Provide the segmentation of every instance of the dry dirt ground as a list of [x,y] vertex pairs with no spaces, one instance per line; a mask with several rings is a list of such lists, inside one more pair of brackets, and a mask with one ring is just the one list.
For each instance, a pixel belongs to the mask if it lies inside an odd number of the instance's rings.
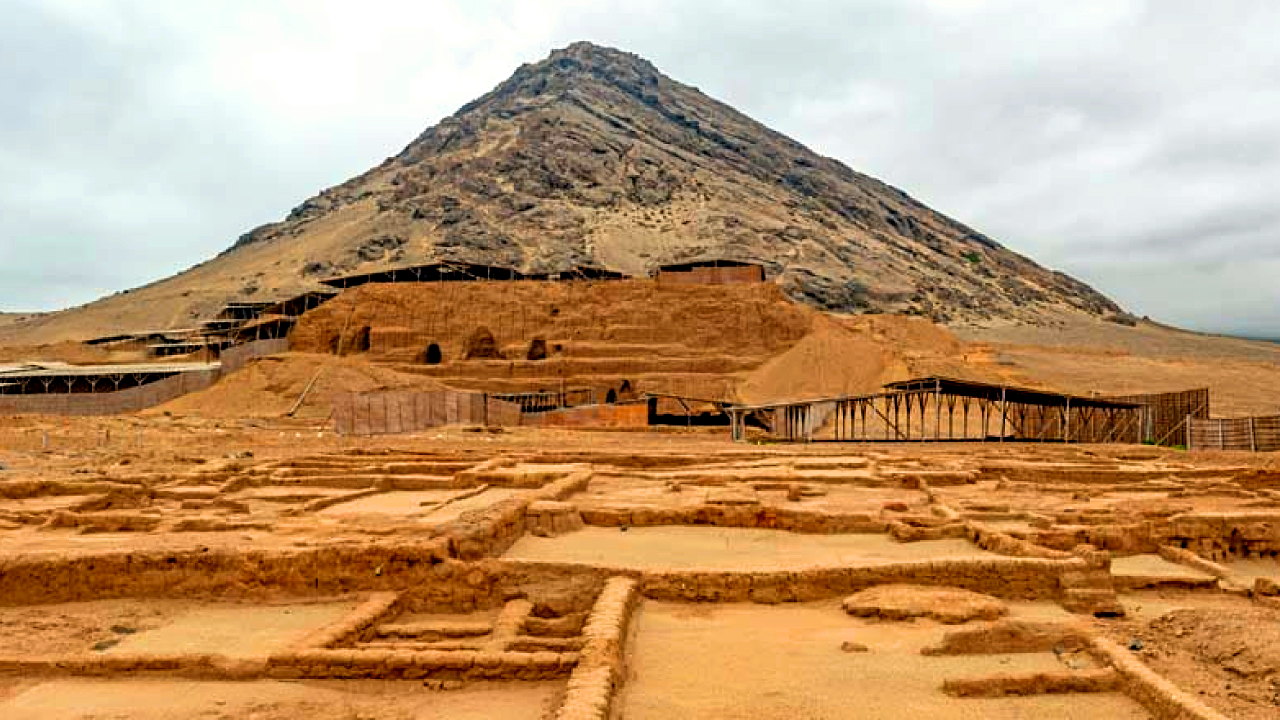
[[[1280,667],[1268,629],[1280,618],[1268,581],[1280,581],[1280,458],[1117,446],[983,445],[761,445],[729,443],[722,431],[620,432],[453,428],[373,440],[335,436],[320,420],[197,417],[158,412],[112,419],[2,418],[0,434],[0,718],[298,717],[337,718],[600,717],[603,709],[625,717],[1116,718],[1173,717],[1125,662],[1137,661],[1173,684],[1176,703],[1203,703],[1230,718],[1275,717]],[[912,603],[940,586],[979,593],[984,618],[945,626],[930,618],[901,619],[901,597],[852,617],[840,603],[861,589],[900,585]],[[1010,642],[1027,623],[1046,641]]]
[[1064,391],[1092,390],[1107,394],[1134,394],[1208,387],[1211,391],[1213,416],[1280,415],[1280,344],[1190,333],[1142,321],[1135,328],[1074,316],[1064,316],[1058,324],[1048,328],[1020,325],[956,330],[960,336],[975,346],[984,347],[994,361],[1014,377]]

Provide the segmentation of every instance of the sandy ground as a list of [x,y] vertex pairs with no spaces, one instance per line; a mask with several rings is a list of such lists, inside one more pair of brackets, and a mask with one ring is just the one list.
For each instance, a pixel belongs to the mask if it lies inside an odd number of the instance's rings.
[[340,516],[366,514],[413,515],[426,512],[431,508],[458,495],[460,491],[448,490],[425,490],[421,491],[396,491],[368,497],[332,506],[318,512],[323,516]]
[[[1138,447],[1019,445],[758,445],[729,443],[721,430],[682,432],[582,432],[518,428],[494,434],[445,428],[412,436],[360,439],[337,437],[316,423],[155,413],[117,418],[0,418],[0,490],[19,497],[0,500],[0,563],[25,555],[189,548],[264,549],[424,538],[432,526],[528,491],[498,486],[434,511],[460,490],[395,491],[354,499],[315,513],[305,503],[356,493],[402,470],[433,479],[501,457],[509,463],[503,473],[556,477],[587,465],[597,474],[586,492],[567,498],[573,503],[649,507],[698,505],[719,492],[754,493],[761,505],[876,517],[934,519],[928,497],[966,515],[1031,537],[1046,525],[1075,527],[1086,514],[1094,527],[1190,511],[1273,511],[1280,457],[1233,453],[1189,453]],[[847,617],[833,602],[775,607],[643,604],[629,651],[631,672],[624,698],[625,717],[788,717],[1125,718],[1146,716],[1119,694],[1052,696],[999,700],[954,700],[938,691],[943,679],[1053,666],[1053,654],[928,659],[917,652],[941,631],[932,623],[876,624]],[[0,718],[127,717],[226,717],[400,720],[411,717],[539,717],[562,684],[516,683],[440,692],[415,683],[200,683],[122,676],[103,681],[0,676]],[[277,649],[326,624],[354,600],[329,597],[308,604],[244,605],[164,599],[0,608],[0,654],[81,652],[107,642],[103,653],[206,651],[250,655]],[[805,535],[771,530],[660,526],[619,528],[594,527],[553,538],[521,537],[506,557],[657,567],[767,568],[987,554],[962,539],[898,543],[883,535]],[[1276,674],[1224,675],[1222,659],[1239,648],[1217,640],[1235,638],[1248,650],[1258,624],[1277,621],[1249,612],[1252,603],[1207,589],[1183,595],[1138,592],[1121,597],[1132,616],[1093,625],[1121,642],[1150,637],[1150,665],[1180,686],[1210,698],[1232,717],[1263,718],[1276,707],[1266,691]],[[52,515],[90,501],[121,504],[80,513],[91,519],[118,513],[160,518],[157,530],[106,533],[43,525]],[[1115,558],[1116,575],[1204,576],[1148,554]],[[889,479],[904,471],[967,471],[977,480],[923,491]],[[197,517],[227,522],[230,530],[178,532],[174,524]],[[1014,605],[1015,617],[1068,618],[1060,607]],[[492,607],[463,617],[425,611],[400,621],[494,618]],[[1265,574],[1275,565],[1258,559],[1233,563],[1241,574]],[[800,485],[816,493],[789,501],[777,483]],[[866,655],[840,652],[845,639],[869,645]],[[1228,484],[1233,494],[1174,492]],[[1209,615],[1168,617],[1183,608]],[[671,482],[705,483],[670,491]]]
[[1256,578],[1263,577],[1280,580],[1280,559],[1274,558],[1240,558],[1224,564],[1232,573],[1242,578],[1251,586]]
[[353,599],[324,602],[315,601],[267,604],[212,603],[148,598],[92,601],[35,607],[0,607],[0,654],[13,656],[67,654],[86,652],[164,654],[189,653],[217,653],[233,657],[262,655],[285,648],[316,629],[339,619],[357,606]]
[[421,683],[365,681],[319,682],[258,681],[254,682],[196,682],[172,680],[52,680],[14,689],[8,699],[0,703],[0,715],[8,720],[163,720],[180,717],[208,720],[293,720],[304,717],[313,720],[486,720],[501,718],[516,720],[539,720],[551,707],[560,683],[481,683],[446,692],[425,690]]
[[[931,622],[875,623],[848,617],[834,603],[810,603],[775,607],[732,604],[694,606],[645,602],[638,613],[622,713],[629,720],[687,717],[756,720],[760,718],[867,719],[978,718],[997,720],[1047,720],[1089,717],[1116,719],[1149,717],[1143,709],[1125,696],[1111,693],[1002,699],[951,699],[940,691],[943,680],[1022,671],[1059,670],[1063,667],[1052,653],[947,657],[923,657],[918,650],[940,638],[944,630]],[[844,641],[860,642],[870,649],[865,653],[845,653],[839,648]]]
[[507,488],[490,488],[479,494],[452,502],[428,513],[426,517],[426,522],[437,523],[444,523],[455,519],[465,512],[484,508],[514,496],[523,491]]
[[1213,416],[1280,415],[1280,344],[1190,333],[1143,322],[1134,328],[1069,315],[1060,326],[1049,328],[1011,325],[994,328],[956,330],[965,339],[988,347],[997,364],[1019,379],[1064,391],[1092,390],[1109,394],[1159,392],[1210,387]]
[[96,647],[110,647],[134,633],[162,626],[193,604],[182,600],[142,602],[131,600],[103,600],[99,601],[25,607],[21,606],[0,608],[0,654],[11,656],[35,654],[66,654],[86,652]]
[[1142,643],[1137,656],[1156,672],[1217,710],[1236,720],[1269,720],[1276,717],[1280,702],[1280,610],[1260,606],[1238,597],[1166,592],[1129,595],[1123,601],[1133,614],[1127,620],[1100,625],[1100,629],[1122,644]]
[[635,527],[626,529],[587,526],[582,530],[550,539],[525,534],[504,556],[512,559],[582,562],[618,567],[647,568],[669,567],[726,569],[789,568],[805,565],[850,565],[946,557],[968,557],[991,555],[964,540],[953,539],[900,543],[880,534],[813,535],[763,529],[671,526]]
[[119,644],[107,651],[134,654],[218,653],[232,657],[243,656],[259,656],[282,650],[319,628],[336,621],[353,610],[356,602],[343,603],[272,605],[216,605],[196,607],[175,617],[170,623],[154,629],[126,636]]
[[1205,580],[1213,577],[1183,565],[1173,563],[1158,555],[1150,554],[1142,554],[1131,556],[1113,558],[1112,564],[1112,574],[1118,576],[1137,576],[1176,580],[1180,579]]

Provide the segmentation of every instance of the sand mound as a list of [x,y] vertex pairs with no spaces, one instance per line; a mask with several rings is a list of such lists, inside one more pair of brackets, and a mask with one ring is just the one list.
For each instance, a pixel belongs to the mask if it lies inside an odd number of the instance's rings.
[[1280,613],[1270,608],[1242,609],[1232,612],[1233,617],[1226,617],[1218,609],[1178,609],[1168,612],[1150,623],[1144,639],[1150,640],[1154,636],[1162,645],[1170,647],[1173,652],[1189,655],[1202,662],[1214,665],[1239,678],[1260,678],[1280,676],[1280,628],[1277,624]]
[[948,624],[960,624],[974,619],[995,620],[1007,613],[1007,608],[1003,602],[993,597],[961,589],[928,587],[905,585],[887,585],[870,588],[845,598],[842,605],[848,614],[860,617],[871,617],[886,620],[905,620],[920,617],[926,617]]
[[925,647],[920,651],[924,655],[958,655],[1047,652],[1056,648],[1060,651],[1079,649],[1086,644],[1083,632],[1080,628],[1069,623],[1005,618],[998,621],[949,632],[935,645]]
[[761,402],[876,392],[880,388],[894,359],[891,349],[879,343],[868,333],[854,331],[828,318],[820,317],[813,322],[813,330],[788,350],[772,358],[748,375],[739,388],[739,395],[745,402]]
[[1125,645],[1135,638],[1142,642],[1142,649],[1135,653],[1142,662],[1175,685],[1194,695],[1226,716],[1243,720],[1271,720],[1276,717],[1277,685],[1280,680],[1280,610],[1243,604],[1230,607],[1179,608],[1168,612],[1144,625],[1116,628],[1112,638]]
[[879,391],[885,383],[928,375],[941,375],[975,380],[1000,381],[1004,376],[983,348],[967,345],[946,329],[923,318],[884,315],[850,317],[822,316],[815,318],[810,332],[796,344],[748,374],[739,387],[739,397],[747,403],[873,393]]
[[206,390],[188,395],[149,411],[200,415],[210,417],[280,417],[290,409],[318,371],[322,371],[297,416],[307,418],[323,418],[329,416],[333,394],[344,392],[360,392],[385,389],[439,389],[444,386],[429,378],[401,373],[372,364],[361,358],[314,354],[291,353],[261,358],[225,378]]

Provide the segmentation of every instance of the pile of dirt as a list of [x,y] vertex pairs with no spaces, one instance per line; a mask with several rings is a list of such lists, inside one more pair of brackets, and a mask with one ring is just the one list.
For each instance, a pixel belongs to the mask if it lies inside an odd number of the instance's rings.
[[1156,672],[1230,717],[1242,720],[1273,719],[1280,704],[1280,610],[1262,607],[1239,607],[1227,612],[1220,608],[1190,608],[1173,610],[1132,631],[1143,647],[1139,656]]
[[922,617],[933,619],[946,624],[960,624],[973,620],[996,620],[1008,612],[1007,606],[997,598],[962,589],[900,585],[885,585],[874,587],[851,595],[843,600],[843,608],[849,615],[887,620],[906,620]]
[[854,330],[823,316],[814,322],[813,330],[790,349],[774,357],[746,376],[739,388],[739,397],[746,402],[766,402],[875,392],[904,366],[901,356],[895,349],[879,343],[870,333]]
[[330,414],[332,397],[335,393],[395,389],[436,390],[444,386],[429,378],[405,374],[372,364],[358,357],[290,353],[260,358],[205,390],[185,396],[146,412],[150,414],[169,412],[173,414],[223,418],[236,417],[279,417],[288,412],[314,378],[315,383],[296,415],[303,418],[325,418]]
[[739,388],[739,397],[748,403],[875,393],[886,383],[927,375],[937,375],[984,381],[999,382],[1005,378],[983,350],[966,344],[944,328],[922,318],[895,316],[868,315],[852,317],[819,316],[813,320],[811,332],[788,350],[776,356],[745,377]]

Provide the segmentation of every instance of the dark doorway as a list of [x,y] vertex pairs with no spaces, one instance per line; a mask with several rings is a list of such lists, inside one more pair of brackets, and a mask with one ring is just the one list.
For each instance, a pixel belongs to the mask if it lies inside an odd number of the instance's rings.
[[503,359],[496,340],[491,332],[487,328],[479,327],[466,340],[464,355],[464,359],[468,360],[475,359]]
[[527,356],[527,360],[533,361],[542,360],[547,358],[547,345],[545,339],[540,337],[536,337],[531,341]]
[[442,353],[438,343],[431,343],[425,350],[422,356],[422,360],[425,364],[432,365],[440,364],[442,361]]

